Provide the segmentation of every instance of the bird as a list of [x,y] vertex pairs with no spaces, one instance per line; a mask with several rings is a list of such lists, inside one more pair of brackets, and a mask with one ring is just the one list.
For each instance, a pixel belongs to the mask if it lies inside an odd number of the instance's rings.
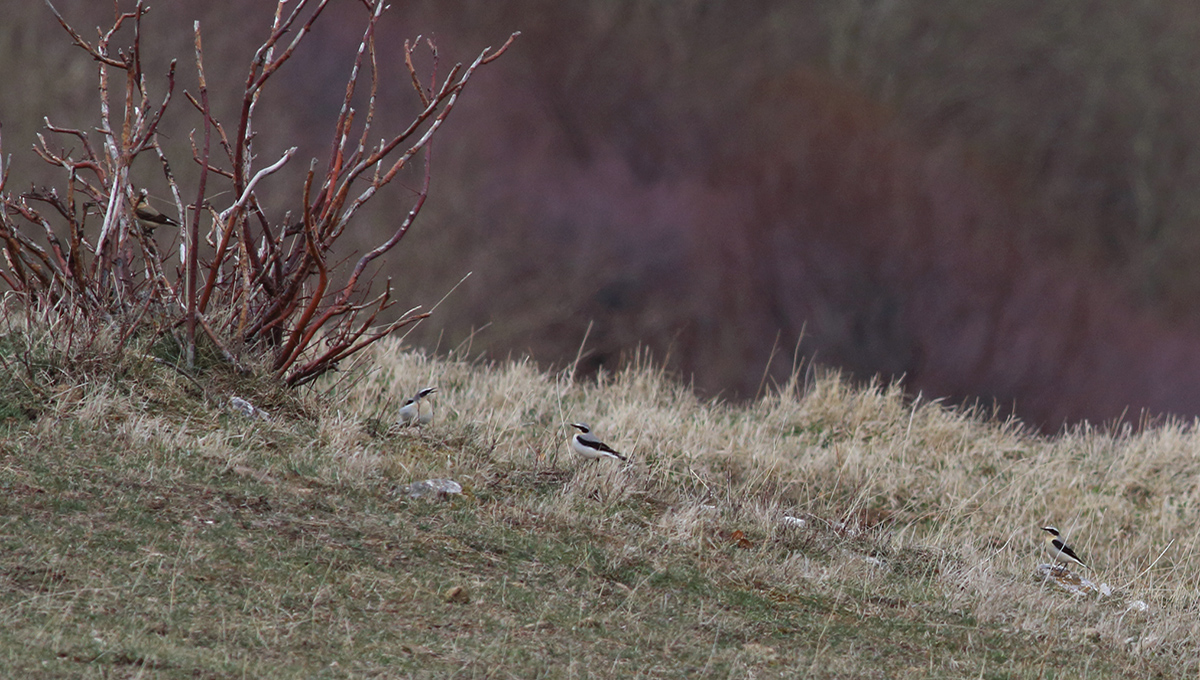
[[570,447],[574,452],[583,457],[592,460],[603,458],[609,458],[627,462],[627,457],[613,449],[593,434],[590,426],[582,422],[571,423],[571,426],[579,430],[572,438],[570,442]]
[[434,386],[421,389],[414,397],[407,399],[398,411],[398,425],[425,425],[433,420],[433,404],[424,400],[437,390]]
[[178,227],[179,222],[162,213],[149,204],[147,191],[143,189],[139,191],[138,199],[134,209],[135,216],[141,224],[144,231],[149,234],[153,233],[154,229],[160,226],[166,225]]
[[1069,564],[1077,564],[1082,567],[1090,569],[1077,555],[1071,546],[1067,544],[1057,528],[1050,526],[1044,526],[1041,531],[1046,532],[1044,549],[1052,559],[1062,564],[1063,569]]

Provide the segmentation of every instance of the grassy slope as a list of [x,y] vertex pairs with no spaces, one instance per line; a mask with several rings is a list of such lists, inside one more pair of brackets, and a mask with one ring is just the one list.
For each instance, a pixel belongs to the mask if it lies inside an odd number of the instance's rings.
[[[208,398],[170,369],[133,355],[103,362],[14,361],[24,354],[7,345],[6,427],[0,446],[0,668],[28,677],[777,677],[1135,677],[1195,671],[1196,500],[1195,435],[1176,426],[1115,438],[1084,432],[1046,440],[926,404],[911,407],[895,391],[853,388],[831,376],[788,387],[745,408],[697,402],[685,389],[647,368],[634,368],[596,384],[579,385],[519,362],[484,367],[379,348],[370,369],[299,397],[217,375],[208,376]],[[1036,527],[1049,520],[1068,530],[1118,593],[1104,600],[1074,598],[1034,578]],[[568,458],[562,422],[587,417],[635,462],[629,468]],[[439,421],[421,432],[388,430],[385,423],[400,393],[438,384]],[[468,491],[449,501],[414,501],[394,492],[397,485],[429,477],[453,477]],[[249,421],[218,406],[236,392],[273,412],[271,422]],[[1135,598],[1150,604],[1145,614],[1126,610]],[[803,528],[784,523],[785,514],[806,519]]]

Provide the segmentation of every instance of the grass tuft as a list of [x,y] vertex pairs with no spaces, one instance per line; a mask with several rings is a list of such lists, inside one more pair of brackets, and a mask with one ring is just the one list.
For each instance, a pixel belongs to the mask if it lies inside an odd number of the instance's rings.
[[[906,397],[894,386],[854,386],[834,372],[784,385],[749,405],[704,401],[645,362],[582,384],[522,361],[488,364],[430,356],[387,342],[368,350],[369,361],[297,393],[216,366],[189,377],[152,358],[155,339],[134,338],[123,349],[100,333],[89,348],[66,348],[10,318],[0,334],[11,408],[0,444],[0,665],[24,676],[323,677],[476,675],[693,677],[1036,676],[1105,676],[1194,673],[1200,665],[1195,615],[1200,572],[1195,424],[1172,422],[1142,432],[1077,429],[1052,437]],[[1062,528],[1112,594],[1079,598],[1038,577],[1040,525]],[[579,461],[567,450],[568,422],[585,419],[631,463]],[[405,397],[436,384],[434,424],[419,428],[395,427],[395,410]],[[400,490],[428,477],[455,479],[465,492],[445,499],[413,499]],[[267,411],[267,419],[245,417],[227,406],[234,394]]]

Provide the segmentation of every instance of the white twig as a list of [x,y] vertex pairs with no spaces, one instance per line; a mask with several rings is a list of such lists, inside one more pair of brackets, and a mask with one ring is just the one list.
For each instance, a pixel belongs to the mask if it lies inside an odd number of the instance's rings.
[[298,147],[290,147],[283,155],[280,159],[273,164],[258,171],[247,185],[238,201],[220,214],[220,220],[223,224],[235,210],[242,208],[248,200],[257,184],[260,180],[279,170],[296,152]]

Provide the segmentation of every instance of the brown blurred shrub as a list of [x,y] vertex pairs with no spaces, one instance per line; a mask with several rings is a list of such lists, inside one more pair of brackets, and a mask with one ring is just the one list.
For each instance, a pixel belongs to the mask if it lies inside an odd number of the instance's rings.
[[[440,307],[438,324],[422,326],[411,339],[444,349],[469,340],[496,355],[529,351],[548,362],[573,358],[590,323],[588,366],[610,365],[643,343],[705,392],[754,394],[764,376],[781,376],[791,370],[794,353],[852,369],[858,375],[901,376],[933,396],[986,397],[1044,424],[1142,409],[1199,413],[1192,299],[1200,291],[1195,220],[1200,213],[1198,9],[1180,1],[1137,6],[1101,2],[920,0],[912,3],[559,3],[552,0],[450,0],[401,4],[383,33],[434,32],[443,48],[494,42],[512,30],[523,30],[521,48],[480,78],[449,126],[455,133],[438,147],[439,180],[425,209],[427,224],[410,235],[411,251],[389,259],[402,301],[437,301],[468,270],[475,274]],[[340,102],[306,85],[297,73],[336,71],[335,47],[354,43],[340,18],[312,37],[320,49],[308,54],[303,70],[284,75],[299,98],[269,111],[279,126],[308,135],[317,114]],[[176,9],[164,4],[161,30],[172,36]],[[389,210],[368,213],[378,229],[387,230]],[[364,249],[373,229],[346,235]],[[223,3],[204,4],[219,17]]]

